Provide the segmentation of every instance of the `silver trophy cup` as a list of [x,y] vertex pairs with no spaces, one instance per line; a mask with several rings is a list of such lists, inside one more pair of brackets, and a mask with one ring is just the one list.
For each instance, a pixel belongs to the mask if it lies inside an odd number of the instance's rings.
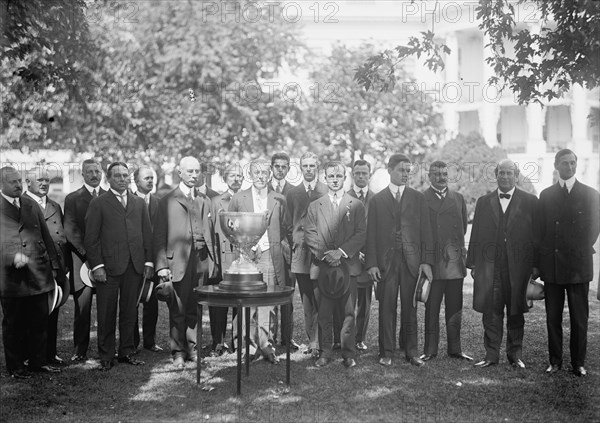
[[260,213],[246,212],[230,212],[221,210],[218,215],[222,231],[233,245],[239,254],[239,258],[234,261],[228,270],[223,269],[223,280],[218,285],[220,289],[231,291],[245,291],[262,290],[266,289],[266,284],[263,280],[263,276],[254,263],[251,258],[254,255],[252,249],[258,242],[267,229],[267,212]]

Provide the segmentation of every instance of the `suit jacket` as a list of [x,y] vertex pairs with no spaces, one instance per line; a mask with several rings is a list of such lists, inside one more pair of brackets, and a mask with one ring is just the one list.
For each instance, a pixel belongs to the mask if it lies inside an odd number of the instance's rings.
[[[283,189],[282,187],[281,194],[284,196],[286,196],[288,192],[292,189],[296,187],[297,186],[290,183],[287,181],[285,181],[284,184]],[[268,185],[268,190],[270,191],[274,191],[272,184],[272,180]]]
[[[283,255],[283,250],[289,250],[289,245],[286,236],[287,227],[286,206],[286,201],[284,196],[272,190],[267,193],[268,224],[267,227],[267,235],[269,243],[269,250],[271,259],[274,267],[277,285],[285,285],[285,265]],[[228,210],[234,212],[254,212],[254,205],[253,201],[252,188],[248,188],[235,194],[231,200]]]
[[[167,268],[171,270],[174,282],[180,281],[184,276],[192,249],[193,241],[192,224],[189,211],[190,206],[189,201],[178,186],[162,198],[159,203],[154,230],[155,271]],[[207,196],[197,192],[194,200],[199,211],[203,230],[202,233],[209,252],[209,278],[215,277],[218,270],[215,260],[217,252],[214,243],[214,227],[211,218],[211,204]]]
[[[64,229],[67,239],[70,251],[77,256],[78,259],[73,258],[73,267],[69,275],[71,286],[71,292],[73,293],[80,290],[85,286],[81,280],[79,273],[81,262],[86,262],[86,252],[84,244],[85,224],[85,216],[90,203],[93,197],[84,185],[82,187],[66,196],[64,206]],[[106,192],[106,191],[98,187],[100,195]]]
[[310,200],[303,183],[291,189],[286,196],[287,206],[287,214],[289,218],[288,227],[288,238],[292,240],[291,253],[291,272],[296,273],[308,274],[310,271],[311,257],[309,248],[305,245],[304,238],[304,231],[306,216],[310,202],[315,200],[326,194],[328,190],[327,186],[319,181],[317,181]]
[[90,270],[102,263],[108,276],[119,276],[125,272],[130,261],[137,273],[142,274],[146,262],[152,262],[152,230],[147,207],[143,199],[129,191],[127,193],[127,208],[123,206],[111,190],[92,200],[86,214],[86,227],[84,241]]
[[[358,275],[357,280],[357,288],[365,288],[373,285],[373,281],[367,272],[366,263],[361,263],[362,268],[362,272]],[[368,211],[371,198],[374,196],[374,192],[369,189],[366,194],[364,202],[365,210],[365,215],[368,222]],[[351,189],[346,192],[351,196],[358,199],[358,196],[354,189]],[[361,250],[366,256],[366,239],[365,244]]]
[[549,283],[566,284],[588,282],[593,279],[593,256],[595,252],[593,246],[599,234],[600,228],[600,209],[598,192],[592,188],[577,181],[572,188],[567,201],[558,182],[541,192],[536,220],[537,224],[536,230],[540,245],[538,264],[542,281]]
[[[506,245],[511,293],[510,305],[511,315],[527,312],[529,308],[526,303],[526,289],[532,270],[537,251],[533,228],[535,217],[537,198],[533,195],[516,188],[509,206],[506,227]],[[494,270],[496,255],[499,217],[502,210],[498,197],[497,189],[477,199],[466,265],[469,269],[475,269],[474,280],[473,308],[479,312],[487,312],[492,309],[492,288],[494,277]]]
[[[2,236],[2,251],[0,255],[0,298],[10,298],[32,296],[48,292],[54,289],[54,280],[52,270],[57,271],[57,282],[64,286],[64,276],[61,272],[62,268],[57,256],[54,244],[44,219],[41,209],[37,203],[28,196],[21,196],[20,201],[20,210],[8,202],[4,197],[0,196],[0,232]],[[22,253],[29,258],[28,264],[22,268],[18,269],[14,266],[14,260],[17,253]]]
[[321,262],[326,251],[341,248],[346,254],[351,276],[357,276],[361,274],[362,268],[358,254],[366,242],[366,221],[365,208],[362,202],[348,194],[344,194],[341,199],[336,213],[332,209],[332,205],[328,195],[324,195],[310,204],[308,210],[305,229],[305,241],[317,262]]
[[428,205],[430,221],[430,225],[435,246],[435,263],[433,267],[433,279],[463,279],[466,275],[465,259],[466,253],[464,236],[467,229],[467,213],[466,204],[462,195],[456,192],[448,190],[444,198],[440,199],[431,187],[423,192]]
[[[435,261],[433,255],[433,239],[431,233],[427,203],[423,194],[409,187],[405,187],[400,206],[400,222],[402,253],[411,274],[416,280],[420,264],[428,264],[433,265]],[[391,264],[390,259],[395,246],[397,220],[396,216],[398,206],[388,187],[373,196],[370,202],[367,226],[367,243],[366,268],[378,267],[382,275],[388,270]]]
[[233,246],[227,237],[223,232],[221,227],[219,215],[220,210],[228,211],[232,196],[228,191],[211,199],[211,216],[215,230],[215,232],[218,236],[219,245],[217,247],[221,260],[221,267],[222,271],[228,270],[235,259],[235,255]]

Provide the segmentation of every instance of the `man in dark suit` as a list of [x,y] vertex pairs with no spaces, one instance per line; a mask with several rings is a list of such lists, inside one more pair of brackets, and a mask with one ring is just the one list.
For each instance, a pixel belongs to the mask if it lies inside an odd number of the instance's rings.
[[515,187],[520,173],[515,163],[507,158],[499,162],[495,170],[498,189],[477,199],[466,265],[471,271],[474,280],[473,309],[483,314],[485,358],[474,365],[478,367],[487,367],[498,363],[503,333],[504,308],[507,315],[507,341],[506,352],[508,360],[515,368],[526,368],[522,358],[522,343],[524,332],[524,313],[528,311],[526,300],[526,291],[528,282],[531,276],[537,279],[537,271],[534,267],[534,260],[536,256],[536,246],[533,229],[537,198]]
[[[362,269],[361,273],[357,277],[356,326],[356,350],[363,351],[367,349],[365,342],[370,318],[370,310],[372,301],[373,281],[367,271],[365,264],[365,253],[366,249],[364,245],[359,254],[359,259]],[[361,159],[355,161],[352,168],[353,186],[348,192],[349,195],[360,200],[365,207],[365,214],[368,220],[368,209],[370,200],[374,194],[369,188],[369,184],[371,168],[370,163]]]
[[66,196],[64,206],[64,230],[71,250],[73,267],[70,273],[71,292],[75,303],[73,336],[74,344],[74,353],[70,361],[86,361],[90,338],[90,327],[93,289],[82,282],[80,275],[80,269],[87,260],[86,251],[84,244],[85,228],[85,215],[92,199],[106,192],[99,186],[102,178],[102,170],[99,163],[92,159],[87,159],[82,162],[82,175],[85,183],[82,187]]
[[[148,209],[151,225],[154,226],[159,199],[151,192],[154,188],[154,172],[152,168],[147,165],[136,168],[133,175],[137,190],[136,195],[143,199]],[[143,303],[143,347],[148,350],[154,352],[160,352],[164,349],[156,344],[156,328],[159,308],[155,290],[153,290],[147,302]],[[134,333],[134,345],[137,350],[140,340],[138,317],[136,313],[136,319]],[[153,280],[157,283],[157,276],[154,275]]]
[[372,197],[369,207],[369,216],[367,230],[367,243],[366,266],[371,277],[377,284],[377,297],[379,301],[379,363],[384,366],[391,366],[396,342],[396,324],[398,293],[400,291],[401,319],[400,343],[405,349],[405,357],[412,365],[421,366],[425,363],[419,358],[417,344],[417,309],[413,305],[413,298],[418,276],[422,270],[431,281],[433,259],[431,255],[433,244],[426,200],[422,193],[406,186],[412,167],[410,158],[403,154],[395,154],[390,157],[387,167],[391,182],[387,188]]
[[[326,366],[331,360],[333,341],[332,331],[337,329],[333,323],[334,313],[341,309],[341,330],[340,337],[343,362],[347,368],[355,367],[356,341],[355,308],[356,298],[356,278],[362,270],[358,254],[366,242],[366,220],[364,206],[362,202],[343,192],[345,177],[345,168],[341,162],[329,162],[324,168],[328,194],[309,204],[305,229],[305,241],[311,252],[320,272],[329,272],[328,267],[349,266],[348,276],[344,278],[345,290],[331,290],[327,287],[319,287],[318,317],[319,335],[319,342],[322,352],[315,364],[318,367]],[[325,284],[329,283],[318,277]]]
[[7,370],[13,378],[26,379],[30,377],[24,363],[28,361],[29,370],[41,372],[61,372],[58,368],[48,365],[46,361],[48,317],[49,313],[48,294],[55,289],[53,270],[56,274],[56,280],[59,285],[65,286],[66,282],[62,267],[58,260],[53,242],[39,206],[27,196],[21,196],[22,190],[21,176],[15,168],[6,166],[0,169],[1,186],[2,190],[0,201],[0,232],[2,236],[2,251],[0,255],[0,300],[3,311],[3,341]]
[[585,366],[589,309],[588,299],[589,283],[593,277],[593,246],[598,237],[600,229],[600,216],[599,193],[592,188],[581,183],[576,179],[577,157],[571,150],[563,149],[556,154],[554,166],[559,176],[558,182],[541,192],[537,216],[537,231],[540,242],[539,267],[541,279],[545,282],[545,300],[550,364],[545,372],[554,373],[562,368],[562,317],[566,292],[569,306],[570,324],[570,353],[573,374],[584,377],[587,373]]
[[101,363],[101,370],[108,371],[113,367],[113,359],[115,355],[117,307],[119,316],[119,337],[118,362],[141,366],[144,362],[134,358],[134,333],[137,310],[137,299],[143,277],[150,279],[154,273],[152,259],[152,231],[147,206],[143,200],[128,190],[130,176],[127,164],[120,162],[110,164],[107,170],[107,178],[110,185],[109,191],[91,201],[86,216],[86,230],[84,240],[89,266],[92,271],[96,287],[98,318],[98,347]]
[[292,224],[288,226],[291,232],[287,238],[292,240],[291,257],[291,271],[296,277],[304,311],[305,327],[308,339],[309,347],[303,352],[307,354],[318,355],[318,324],[317,319],[318,305],[317,301],[318,295],[317,280],[310,277],[311,257],[310,251],[304,240],[304,230],[306,217],[309,204],[327,193],[327,186],[318,180],[318,159],[315,153],[307,152],[300,158],[300,165],[303,177],[302,183],[290,190],[286,196],[288,215]]
[[181,181],[177,187],[160,200],[154,228],[154,246],[156,258],[155,263],[158,274],[163,284],[172,284],[173,294],[168,298],[170,334],[170,348],[175,369],[185,368],[185,360],[197,361],[196,335],[197,319],[194,288],[208,283],[208,279],[216,276],[218,270],[215,260],[217,250],[214,245],[214,229],[210,215],[210,201],[207,196],[195,190],[201,173],[200,164],[195,158],[188,156],[181,159],[178,170]]
[[431,186],[423,192],[429,208],[430,225],[435,246],[435,263],[433,267],[433,279],[428,299],[426,303],[425,320],[425,340],[424,353],[420,358],[427,361],[437,356],[439,337],[439,315],[442,298],[445,302],[445,315],[447,338],[447,352],[450,357],[471,361],[473,359],[462,352],[460,336],[462,318],[463,280],[466,275],[464,237],[467,229],[467,212],[465,200],[461,194],[448,189],[448,168],[446,162],[436,161],[431,164],[428,174]]
[[[285,262],[283,256],[283,250],[289,250],[289,245],[286,238],[287,232],[286,205],[285,198],[280,194],[267,188],[271,178],[270,166],[267,160],[255,160],[250,165],[250,176],[253,184],[251,188],[241,191],[233,196],[228,211],[237,212],[267,212],[267,229],[253,249],[257,268],[262,272],[263,280],[268,286],[285,285]],[[265,359],[274,364],[280,362],[275,354],[275,349],[272,343],[274,329],[277,323],[277,307],[259,307],[253,310],[251,321],[251,333],[250,338],[251,350],[256,349],[256,354],[261,353]]]
[[[286,181],[286,178],[290,169],[290,158],[286,153],[280,152],[272,155],[271,160],[271,169],[273,177],[268,188],[280,193],[285,197],[290,190],[296,186]],[[281,324],[282,330],[281,345],[284,346],[288,344],[287,334],[293,334],[293,329],[294,325],[293,318],[293,304],[292,303],[281,307]],[[285,277],[286,285],[295,288],[296,282],[295,275],[292,274],[290,269],[291,263],[291,250],[284,253],[285,265]],[[298,350],[299,346],[292,337],[289,341],[291,350]],[[277,334],[275,332],[275,339]]]
[[[228,211],[233,195],[238,192],[241,187],[243,180],[243,171],[241,167],[237,162],[225,168],[223,172],[223,179],[228,187],[227,191],[222,194],[212,198],[211,203],[211,216],[215,230],[216,238],[218,241],[218,253],[220,254],[221,272],[227,271],[230,267],[235,258],[233,246],[226,235],[223,232],[220,224],[219,211]],[[220,356],[229,349],[229,345],[225,341],[228,307],[209,307],[210,318],[213,343],[212,348],[215,355]],[[236,309],[232,308],[232,321],[235,316]]]
[[[31,198],[40,205],[43,215],[50,234],[54,242],[57,258],[66,273],[71,267],[70,252],[68,248],[67,242],[63,226],[63,215],[62,210],[59,204],[48,197],[48,193],[50,184],[50,176],[48,170],[42,167],[36,167],[26,172],[26,181],[28,189],[26,193]],[[46,355],[48,363],[54,365],[62,364],[64,361],[57,354],[57,345],[58,325],[59,309],[57,306],[49,316],[48,320],[47,341],[47,351]],[[69,284],[66,284],[62,287],[64,299],[68,297],[70,288]]]

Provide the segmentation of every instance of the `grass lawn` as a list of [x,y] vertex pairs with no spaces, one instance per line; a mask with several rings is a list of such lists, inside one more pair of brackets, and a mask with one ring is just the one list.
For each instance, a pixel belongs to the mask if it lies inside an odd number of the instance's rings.
[[[543,373],[547,363],[547,341],[543,301],[537,302],[526,318],[523,359],[527,366],[525,370],[514,370],[507,362],[503,350],[499,366],[476,370],[472,365],[446,356],[445,329],[442,318],[440,355],[421,368],[412,367],[397,354],[391,367],[385,368],[377,364],[377,337],[378,303],[374,300],[367,344],[370,348],[358,357],[358,367],[346,369],[339,358],[325,368],[316,368],[313,360],[298,352],[292,354],[292,383],[289,392],[285,389],[284,348],[279,348],[281,363],[276,367],[262,360],[252,363],[249,376],[242,379],[242,397],[236,397],[236,354],[229,354],[219,358],[206,357],[201,386],[195,384],[195,365],[189,362],[184,372],[172,369],[169,353],[153,353],[145,350],[138,355],[147,365],[138,367],[120,364],[107,373],[97,371],[95,330],[92,334],[88,363],[64,366],[61,375],[38,374],[28,381],[15,380],[7,376],[3,352],[0,358],[0,422],[54,421],[95,422],[152,422],[175,421],[198,422],[401,422],[429,421],[450,422],[513,422],[600,421],[600,334],[599,303],[596,299],[596,283],[591,283],[587,363],[588,377],[577,378],[565,369],[552,377]],[[463,351],[478,360],[484,357],[481,315],[472,310],[472,280],[466,279],[462,339]],[[69,300],[61,310],[59,325],[59,354],[66,359],[70,357],[72,348],[73,301]],[[157,342],[166,350],[168,346],[168,315],[166,305],[161,302]],[[299,295],[295,292],[295,338],[299,342],[305,341]],[[423,345],[423,304],[419,304],[419,346]],[[568,325],[565,317],[565,367],[569,369]],[[203,339],[205,344],[210,341],[210,331],[206,315]]]

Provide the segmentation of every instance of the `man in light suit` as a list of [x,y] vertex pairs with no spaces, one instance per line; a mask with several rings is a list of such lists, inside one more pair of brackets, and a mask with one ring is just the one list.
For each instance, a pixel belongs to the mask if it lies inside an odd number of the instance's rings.
[[545,372],[553,374],[562,368],[562,318],[566,291],[570,320],[570,354],[573,373],[578,376],[586,376],[585,362],[587,346],[587,333],[589,310],[588,296],[589,284],[593,277],[593,246],[597,239],[600,231],[600,216],[599,193],[592,188],[581,183],[576,179],[577,157],[573,151],[564,148],[555,155],[554,167],[558,171],[559,181],[541,192],[536,219],[537,223],[537,234],[540,241],[539,262],[540,277],[545,282],[545,300],[550,364]]
[[431,164],[428,174],[431,186],[423,192],[429,208],[430,225],[435,245],[435,263],[433,267],[433,279],[428,299],[425,305],[425,340],[424,353],[420,358],[427,361],[437,356],[439,337],[439,314],[442,298],[445,302],[445,315],[447,338],[447,352],[450,357],[471,361],[473,359],[462,352],[460,336],[462,318],[463,280],[466,275],[464,238],[467,228],[467,212],[466,205],[462,194],[448,189],[448,165],[442,161],[436,161]]
[[155,263],[158,274],[163,284],[172,284],[172,293],[167,302],[169,308],[170,348],[175,369],[185,368],[185,360],[197,361],[196,333],[197,321],[195,296],[193,288],[207,284],[209,278],[215,277],[218,270],[215,259],[217,251],[214,245],[214,229],[210,214],[211,205],[208,197],[195,189],[201,174],[198,159],[188,156],[181,159],[178,172],[181,180],[177,187],[160,200],[154,230],[153,242],[156,258]]
[[[159,199],[151,192],[154,188],[154,172],[152,168],[148,166],[142,166],[135,169],[133,175],[137,190],[135,195],[143,199],[148,209],[151,225],[154,226]],[[153,290],[147,302],[143,303],[143,319],[142,323],[143,329],[143,347],[148,350],[154,352],[160,352],[164,349],[156,344],[156,327],[158,319],[159,308],[155,290]],[[139,324],[137,314],[136,319],[134,333],[134,345],[137,350],[140,341]],[[158,278],[154,275],[153,279],[157,284]]]
[[310,251],[304,240],[304,231],[306,216],[309,204],[327,193],[327,186],[318,180],[318,160],[317,155],[311,152],[307,152],[300,158],[300,165],[303,177],[302,183],[296,187],[291,189],[286,196],[288,215],[291,222],[289,226],[290,234],[288,238],[292,238],[291,271],[296,277],[304,311],[305,327],[308,339],[309,347],[303,352],[307,354],[318,355],[318,326],[317,317],[318,305],[317,301],[318,295],[317,280],[310,277],[311,257]]
[[406,186],[412,169],[410,158],[403,154],[394,154],[389,159],[387,168],[391,182],[387,188],[374,195],[369,206],[369,216],[367,228],[367,243],[366,266],[371,277],[377,284],[377,297],[379,301],[379,364],[391,367],[396,341],[396,329],[398,292],[400,292],[401,322],[400,343],[405,349],[405,359],[415,366],[423,366],[424,362],[419,358],[417,344],[417,309],[413,305],[413,297],[419,273],[423,272],[431,281],[432,277],[431,265],[434,261],[432,256],[433,246],[427,204],[422,193]]
[[143,200],[128,190],[130,176],[127,164],[120,162],[110,164],[107,170],[107,178],[110,185],[109,191],[91,201],[85,218],[86,226],[84,241],[88,260],[96,286],[98,318],[98,348],[101,364],[101,370],[106,371],[112,369],[116,346],[116,331],[117,307],[119,318],[119,337],[118,362],[133,365],[144,365],[143,361],[135,359],[134,333],[137,311],[136,303],[142,280],[142,276],[149,280],[154,274],[152,258],[152,231],[147,206]]
[[[253,249],[255,256],[256,265],[263,275],[263,281],[270,285],[285,285],[285,264],[283,256],[283,250],[289,250],[289,244],[286,238],[287,226],[285,198],[280,194],[266,188],[271,178],[269,161],[263,160],[256,160],[250,164],[250,175],[253,184],[251,188],[241,191],[233,196],[228,211],[237,212],[267,212],[267,229]],[[255,355],[262,354],[264,358],[273,364],[277,364],[279,360],[275,354],[275,349],[272,342],[274,327],[277,323],[277,307],[259,307],[253,310],[251,320],[251,350],[256,349]],[[236,319],[241,317],[236,315]]]
[[[216,238],[218,241],[218,253],[220,254],[221,272],[227,271],[230,267],[235,258],[233,246],[226,235],[222,232],[219,215],[220,210],[227,211],[231,202],[233,195],[238,192],[241,187],[243,180],[243,171],[241,167],[237,162],[226,167],[223,173],[223,179],[228,187],[227,191],[222,194],[212,198],[211,203],[211,216],[215,230]],[[213,341],[212,346],[215,355],[220,356],[230,348],[225,341],[227,322],[228,307],[209,307],[210,321],[215,323],[211,325],[212,337]],[[232,321],[235,316],[236,309],[232,308]]]
[[87,159],[82,162],[82,174],[84,181],[83,186],[65,197],[64,210],[64,229],[71,250],[73,267],[70,273],[71,292],[75,303],[73,335],[74,345],[74,353],[70,360],[74,362],[86,361],[90,338],[90,327],[93,289],[82,282],[80,275],[80,269],[87,260],[86,250],[84,245],[85,227],[85,215],[92,199],[106,192],[99,186],[102,178],[102,170],[99,163],[92,159]]
[[[42,167],[36,167],[26,172],[26,181],[28,189],[26,194],[39,204],[51,237],[53,239],[57,257],[66,273],[71,267],[70,252],[68,247],[63,225],[63,215],[62,210],[59,204],[48,197],[48,193],[50,184],[50,176],[48,170]],[[58,365],[64,362],[57,354],[57,343],[58,327],[59,307],[56,307],[54,311],[50,314],[48,319],[47,342],[47,362],[52,365]],[[62,287],[64,299],[68,297],[70,288],[69,284],[66,284]]]
[[[290,169],[290,158],[286,153],[280,152],[272,155],[271,160],[271,169],[273,177],[269,185],[269,189],[281,194],[285,197],[290,190],[296,186],[286,181],[286,178]],[[281,326],[282,330],[281,345],[284,346],[288,343],[287,337],[288,333],[293,335],[293,329],[294,325],[293,318],[293,304],[281,306]],[[291,263],[291,250],[284,255],[285,263],[285,275],[286,285],[295,288],[296,282],[295,275],[292,274],[290,269]],[[299,346],[292,337],[289,341],[291,350],[298,350]]]
[[505,307],[507,316],[507,341],[506,352],[509,363],[516,368],[526,368],[522,358],[522,344],[524,332],[524,313],[528,311],[526,300],[526,289],[531,276],[537,278],[538,271],[533,267],[537,248],[533,231],[537,200],[534,196],[515,187],[520,172],[514,162],[506,158],[499,162],[495,170],[498,189],[477,199],[466,265],[471,271],[474,280],[473,309],[483,314],[485,358],[474,365],[482,368],[498,364],[503,333],[503,323]]
[[[367,350],[367,346],[364,342],[367,334],[370,317],[370,311],[372,300],[373,282],[365,267],[365,253],[366,249],[364,245],[359,254],[359,259],[362,269],[361,273],[357,277],[356,326],[356,349],[361,351]],[[360,200],[365,207],[365,214],[368,220],[368,209],[370,200],[374,194],[369,188],[369,184],[371,168],[370,163],[364,160],[356,160],[353,165],[352,171],[353,181],[353,187],[348,192],[349,195]]]
[[[0,300],[3,311],[3,341],[7,370],[11,377],[19,379],[27,379],[31,377],[28,371],[57,373],[61,370],[47,364],[46,355],[47,350],[48,306],[48,294],[54,290],[54,271],[58,285],[65,286],[66,282],[62,267],[57,257],[54,245],[39,206],[27,196],[21,196],[22,190],[21,174],[14,168],[7,166],[0,169],[0,180],[2,191],[0,201],[0,232],[2,236],[2,250],[0,256]],[[28,360],[28,370],[24,365]]]
[[[339,297],[335,292],[328,295],[331,291],[328,287],[320,287],[318,307],[319,342],[322,352],[315,364],[318,368],[324,366],[331,361],[333,342],[332,330],[337,330],[333,322],[334,313],[342,309],[341,330],[340,337],[343,362],[347,368],[355,367],[356,339],[355,310],[356,294],[356,278],[361,272],[359,253],[366,240],[366,220],[364,206],[362,202],[343,192],[345,177],[345,168],[341,162],[328,162],[324,168],[326,181],[328,188],[328,194],[316,200],[309,205],[305,229],[305,241],[311,252],[320,272],[328,272],[328,267],[349,266],[348,278],[343,281],[347,290],[339,290]],[[328,284],[329,280],[322,283]]]

